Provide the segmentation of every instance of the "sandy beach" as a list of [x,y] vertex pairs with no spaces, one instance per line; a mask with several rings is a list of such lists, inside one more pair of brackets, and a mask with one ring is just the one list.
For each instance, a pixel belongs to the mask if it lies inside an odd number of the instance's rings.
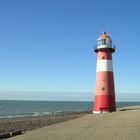
[[101,140],[139,140],[140,138],[140,106],[134,106],[132,107],[127,107],[119,109],[119,111],[111,113],[97,114],[88,114],[79,118],[60,123],[55,124],[45,127],[26,132],[27,133],[14,137],[10,138],[10,140],[61,140],[94,140],[92,139]]

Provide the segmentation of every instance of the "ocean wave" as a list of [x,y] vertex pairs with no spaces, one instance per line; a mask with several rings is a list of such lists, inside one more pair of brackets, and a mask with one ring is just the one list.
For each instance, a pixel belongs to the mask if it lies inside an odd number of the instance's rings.
[[37,116],[35,117],[40,116],[46,116],[56,114],[62,113],[62,111],[55,111],[51,112],[36,112],[24,114],[8,115],[9,116],[0,116],[0,119],[8,118],[6,119],[10,118],[8,119],[13,118],[27,117],[33,117]]

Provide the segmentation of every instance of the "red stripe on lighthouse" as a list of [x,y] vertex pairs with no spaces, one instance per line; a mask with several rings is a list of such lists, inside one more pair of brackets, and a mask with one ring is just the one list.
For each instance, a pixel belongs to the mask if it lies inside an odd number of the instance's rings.
[[102,112],[109,112],[116,111],[116,105],[114,101],[115,100],[115,96],[113,95],[109,95],[105,94],[107,95],[95,95],[95,99],[94,99],[96,102],[96,104],[94,104],[94,112],[96,113],[100,113],[102,109]]
[[96,77],[96,86],[95,91],[96,95],[104,95],[109,94],[114,95],[114,81],[113,72],[97,72],[96,75],[97,79]]
[[112,56],[111,53],[106,53],[109,51],[104,50],[106,51],[98,51],[97,56],[98,59],[105,59],[112,60]]

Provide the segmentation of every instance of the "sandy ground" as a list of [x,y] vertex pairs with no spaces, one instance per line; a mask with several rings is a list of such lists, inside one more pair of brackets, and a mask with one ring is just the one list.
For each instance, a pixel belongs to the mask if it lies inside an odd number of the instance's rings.
[[92,114],[81,117],[80,118],[61,123],[52,125],[42,128],[30,131],[22,135],[10,138],[9,140],[140,140],[140,106],[134,106],[136,107],[125,108],[129,110],[114,112],[115,113],[96,114]]

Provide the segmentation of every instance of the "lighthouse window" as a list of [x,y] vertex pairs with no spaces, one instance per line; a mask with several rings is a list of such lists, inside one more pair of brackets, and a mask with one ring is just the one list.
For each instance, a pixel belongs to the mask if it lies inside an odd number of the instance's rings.
[[105,87],[102,87],[102,91],[106,90],[105,89]]
[[102,45],[106,45],[106,39],[102,39]]
[[104,45],[106,45],[106,39],[104,39]]
[[102,45],[104,45],[104,39],[102,39]]
[[106,45],[106,39],[102,39],[101,41],[100,39],[99,45]]

